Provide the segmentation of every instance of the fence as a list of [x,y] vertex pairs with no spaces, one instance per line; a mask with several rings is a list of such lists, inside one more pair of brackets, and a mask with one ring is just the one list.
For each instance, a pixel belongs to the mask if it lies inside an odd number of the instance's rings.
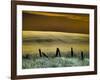
[[[56,49],[56,55],[55,53],[54,57],[61,57],[61,53],[59,48]],[[41,49],[39,49],[39,55],[40,57],[44,57],[48,58],[48,57],[44,52],[43,53]],[[74,52],[72,46],[71,49],[70,53],[71,57],[74,57]],[[81,51],[80,56],[81,60],[84,60],[84,55],[83,51]]]

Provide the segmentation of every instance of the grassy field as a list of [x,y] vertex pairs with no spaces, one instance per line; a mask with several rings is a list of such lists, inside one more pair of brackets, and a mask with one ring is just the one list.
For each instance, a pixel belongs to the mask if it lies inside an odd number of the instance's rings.
[[[23,35],[22,39],[23,37],[22,53],[23,53],[22,60],[22,67],[23,69],[32,68],[39,68],[56,67],[64,67],[81,66],[88,66],[89,64],[89,35],[85,34],[68,33],[60,32],[54,32],[44,31],[46,32],[40,31],[23,31]],[[56,55],[56,49],[58,48],[60,49],[61,57],[54,57],[55,53]],[[39,49],[47,55],[48,55],[48,58],[44,57],[40,57],[39,53]],[[83,51],[84,55],[84,60],[81,59],[81,51]],[[73,48],[74,55],[72,58],[71,55],[71,48]]]
[[89,64],[89,60],[90,59],[86,58],[83,60],[80,59],[75,57],[73,58],[68,57],[70,58],[67,57],[62,57],[48,58],[43,57],[41,58],[31,59],[27,59],[23,58],[23,59],[22,63],[23,61],[22,68],[25,69],[38,68],[48,68],[53,67],[51,68],[56,67],[69,67],[82,66],[88,66]]

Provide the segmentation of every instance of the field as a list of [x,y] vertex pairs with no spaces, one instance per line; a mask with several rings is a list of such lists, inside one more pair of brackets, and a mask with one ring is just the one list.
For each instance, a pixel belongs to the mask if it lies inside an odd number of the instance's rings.
[[[23,35],[22,39],[23,37],[22,54],[22,68],[25,69],[36,68],[40,68],[57,67],[65,67],[82,66],[88,66],[89,64],[89,35],[85,34],[81,34],[60,32],[42,31],[23,31]],[[59,49],[58,51],[57,53],[57,49]],[[58,53],[57,55],[55,54]]]

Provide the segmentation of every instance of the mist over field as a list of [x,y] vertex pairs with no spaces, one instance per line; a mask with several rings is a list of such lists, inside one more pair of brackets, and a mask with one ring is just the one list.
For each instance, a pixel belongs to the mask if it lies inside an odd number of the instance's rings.
[[[56,67],[64,67],[81,66],[88,66],[89,64],[89,36],[88,34],[70,33],[60,32],[44,31],[23,31],[22,34],[22,40],[23,38],[22,43],[23,43],[22,46],[22,67],[23,69],[32,68],[39,68]],[[48,56],[48,58],[44,57],[40,57],[39,53],[39,49]],[[54,57],[56,53],[56,49],[59,48],[61,56],[62,57]],[[74,56],[72,57],[70,56],[71,50],[72,47],[73,49]],[[84,60],[81,60],[81,52],[83,52],[84,56]]]

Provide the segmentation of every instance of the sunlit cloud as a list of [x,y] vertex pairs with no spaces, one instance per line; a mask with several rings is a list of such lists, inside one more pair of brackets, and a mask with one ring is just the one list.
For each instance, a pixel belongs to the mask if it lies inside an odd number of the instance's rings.
[[[50,16],[59,17],[63,17],[75,20],[86,21],[88,21],[88,16],[83,16],[79,14],[78,15],[74,14],[62,13],[55,13],[51,12],[53,13],[49,12],[37,12],[33,11],[35,12],[31,11],[24,11],[24,13],[33,14],[46,16]],[[79,17],[79,15],[80,15],[80,16]]]

